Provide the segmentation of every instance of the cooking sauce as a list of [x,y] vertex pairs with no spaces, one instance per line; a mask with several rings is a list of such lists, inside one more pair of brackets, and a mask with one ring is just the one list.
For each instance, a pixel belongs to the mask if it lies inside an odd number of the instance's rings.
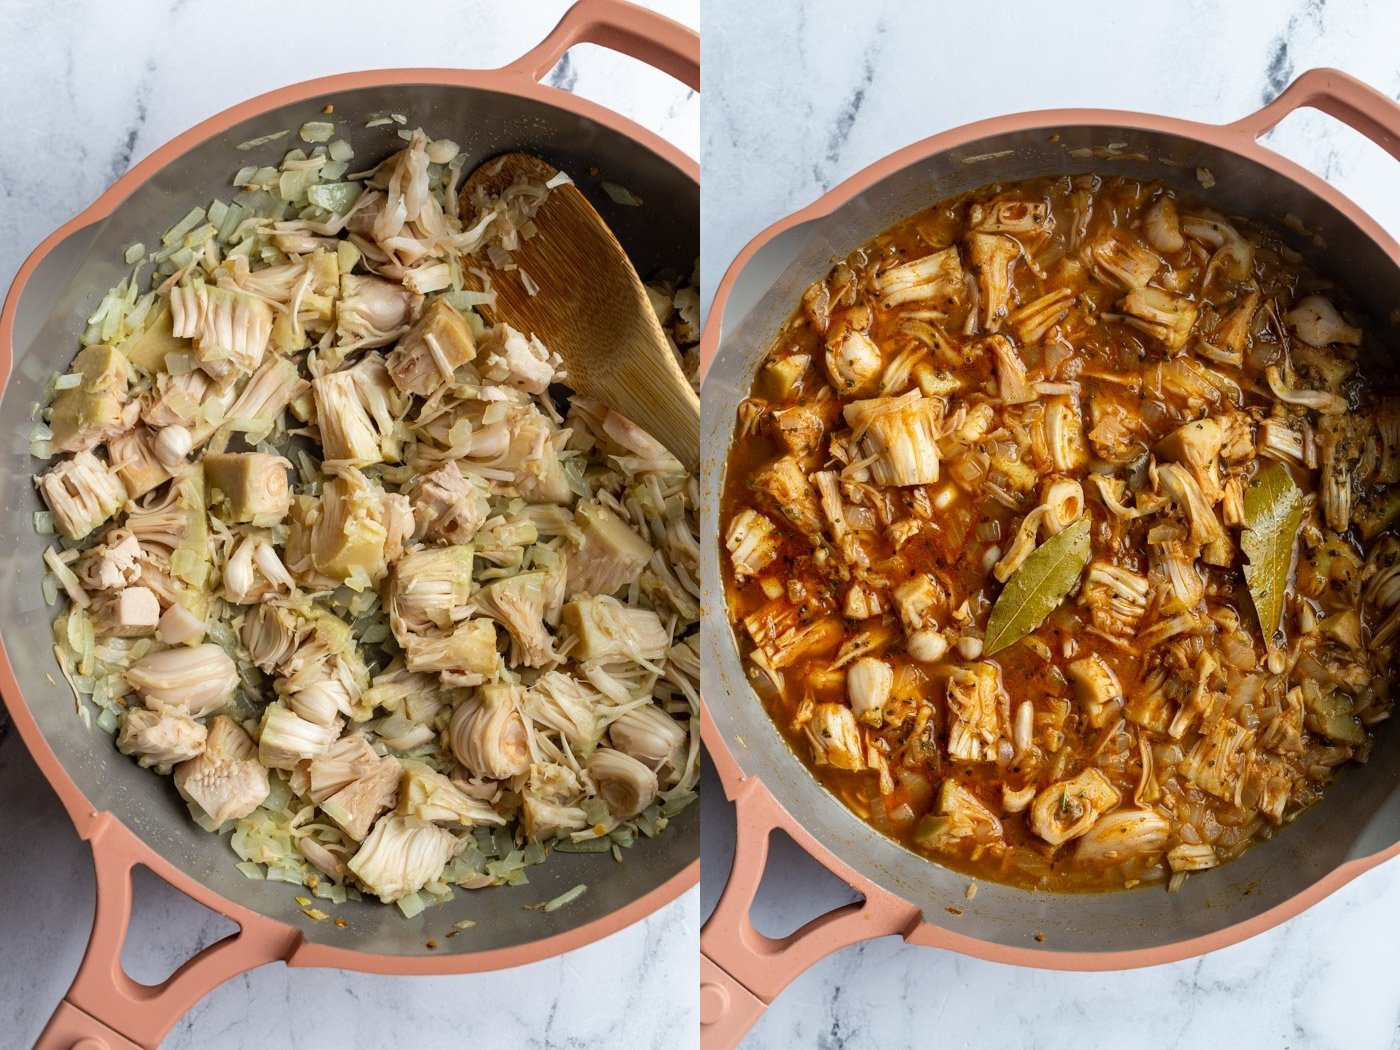
[[[1390,713],[1388,670],[1400,596],[1392,522],[1400,511],[1400,415],[1385,372],[1370,365],[1380,342],[1343,292],[1316,274],[1274,233],[1156,184],[1088,175],[989,185],[916,214],[874,238],[812,286],[769,350],[737,422],[720,512],[731,620],[769,713],[821,782],[872,825],[942,864],[985,878],[1041,889],[1098,890],[1173,879],[1229,860],[1312,805],[1341,764],[1367,757],[1373,727]],[[1087,517],[1087,554],[1049,613],[994,652],[986,652],[991,609],[1052,538]],[[1244,550],[1257,539],[1291,558],[1277,629],[1261,629]],[[1292,507],[1285,538],[1259,516]]]

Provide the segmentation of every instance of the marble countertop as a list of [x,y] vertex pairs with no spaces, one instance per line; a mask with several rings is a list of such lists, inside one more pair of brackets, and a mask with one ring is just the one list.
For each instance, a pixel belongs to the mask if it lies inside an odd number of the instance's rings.
[[[325,30],[308,18],[317,46],[272,46],[274,26],[296,24],[286,3],[251,0],[232,6],[205,0],[111,4],[93,0],[8,0],[0,8],[0,131],[0,289],[44,236],[83,208],[130,165],[190,125],[238,101],[285,84],[337,72],[389,66],[499,67],[537,44],[569,5],[563,0],[511,4],[500,0],[417,0],[411,18],[393,18],[394,7],[365,0],[338,0]],[[231,981],[197,1005],[164,1043],[167,1048],[324,1048],[462,1045],[467,1038],[510,1047],[686,1047],[696,1043],[698,893],[692,891],[648,918],[592,946],[526,967],[484,975],[410,978],[268,966]],[[0,1015],[6,1019],[0,1045],[29,1046],[68,987],[86,943],[94,892],[89,855],[19,740],[0,717],[0,841],[5,842],[7,903],[0,911]],[[691,91],[630,59],[589,46],[573,50],[549,80],[624,113],[696,155],[699,137],[699,98]],[[124,962],[137,979],[158,980],[200,947],[224,934],[231,925],[153,878],[139,880],[134,931]],[[649,0],[648,5],[690,25],[699,24],[699,0]]]
[[[1308,67],[1338,66],[1393,96],[1400,96],[1400,75],[1393,44],[1400,35],[1400,8],[1380,0],[1271,0],[1231,5],[1193,0],[1166,5],[1100,4],[1068,0],[1043,19],[1029,13],[1043,6],[999,2],[924,4],[876,0],[857,5],[821,0],[800,5],[704,0],[705,101],[702,128],[705,287],[711,292],[735,255],[754,234],[898,147],[951,127],[1002,113],[1069,106],[1126,109],[1226,123],[1253,111]],[[1284,926],[1201,959],[1126,973],[1078,974],[1008,967],[883,939],[839,952],[801,976],[757,1023],[745,1045],[757,1050],[810,1046],[831,1050],[912,1046],[1068,1048],[1230,1046],[1238,1048],[1400,1047],[1400,984],[1393,977],[1399,952],[1400,863],[1371,871]],[[1313,112],[1290,117],[1267,141],[1272,147],[1322,175],[1400,236],[1396,162],[1347,128]],[[778,846],[753,916],[756,926],[776,935],[851,897],[849,890],[792,847]],[[713,907],[732,846],[733,813],[712,780],[703,796],[705,837],[701,914]]]

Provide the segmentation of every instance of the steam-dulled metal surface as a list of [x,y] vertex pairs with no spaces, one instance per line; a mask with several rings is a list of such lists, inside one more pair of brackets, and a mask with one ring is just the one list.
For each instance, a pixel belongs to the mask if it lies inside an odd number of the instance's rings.
[[[372,115],[392,112],[462,145],[468,166],[504,151],[529,150],[573,174],[644,274],[666,267],[688,270],[698,253],[698,184],[685,171],[622,132],[538,100],[434,81],[427,70],[420,81],[316,94],[232,125],[173,160],[132,192],[109,217],[72,233],[44,258],[27,282],[15,315],[12,372],[0,403],[0,495],[9,525],[0,560],[0,623],[16,680],[45,740],[93,808],[111,813],[177,869],[232,902],[298,928],[306,941],[361,952],[406,956],[462,956],[529,944],[585,925],[627,908],[692,865],[699,854],[699,807],[688,809],[658,839],[641,841],[619,866],[607,855],[559,854],[531,872],[528,886],[458,894],[456,900],[406,921],[392,906],[351,902],[333,909],[346,926],[306,919],[292,897],[299,891],[284,884],[248,880],[238,872],[226,837],[211,836],[193,825],[169,778],[155,777],[115,751],[110,734],[81,724],[49,648],[51,609],[42,602],[39,567],[47,539],[32,530],[32,512],[42,509],[29,478],[37,466],[27,453],[34,407],[51,372],[62,369],[74,353],[84,321],[104,292],[126,274],[122,253],[133,242],[151,243],[193,207],[230,194],[230,177],[245,164],[278,163],[304,121],[332,119],[356,151],[355,168],[367,168],[403,146],[396,123],[368,129],[362,127]],[[553,913],[522,909],[583,881],[590,889],[581,899]],[[624,184],[650,205],[630,208],[617,205],[598,186],[603,179]],[[482,920],[469,937],[442,936],[464,917]],[[290,135],[242,152],[236,144],[290,128]]]
[[917,145],[854,180],[859,189],[839,188],[733,269],[717,301],[723,326],[703,384],[703,603],[710,616],[704,638],[705,696],[714,727],[745,777],[758,777],[792,818],[842,864],[921,910],[926,924],[956,934],[959,949],[1053,966],[1057,954],[1079,966],[1092,965],[1081,953],[1110,954],[1121,964],[1157,962],[1191,952],[1173,947],[1216,935],[1267,914],[1333,875],[1342,866],[1392,848],[1400,838],[1400,752],[1393,727],[1382,727],[1371,763],[1345,772],[1323,800],[1281,834],[1220,869],[1191,878],[1176,895],[1155,888],[1105,894],[1045,894],[982,882],[974,900],[965,899],[968,878],[912,853],[860,820],[813,778],[785,743],[746,680],[732,631],[725,622],[717,506],[737,405],[746,394],[762,354],[808,284],[826,273],[830,265],[897,220],[930,204],[991,181],[1090,171],[1161,181],[1209,200],[1223,211],[1281,224],[1286,215],[1300,220],[1316,237],[1282,233],[1317,269],[1348,286],[1379,320],[1388,318],[1400,289],[1400,249],[1372,223],[1369,231],[1318,191],[1317,180],[1282,170],[1244,134],[1254,156],[1222,146],[1222,129],[1123,114],[1067,112],[1010,117],[939,138],[957,140],[945,148]]

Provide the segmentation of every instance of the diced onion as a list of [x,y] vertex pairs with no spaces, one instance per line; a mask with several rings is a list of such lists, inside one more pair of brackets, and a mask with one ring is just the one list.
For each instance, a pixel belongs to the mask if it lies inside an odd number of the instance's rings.
[[207,213],[203,207],[195,207],[178,222],[163,234],[161,240],[163,245],[168,246],[182,242],[185,236],[198,225],[205,220]]
[[320,121],[311,121],[303,124],[299,131],[299,137],[304,141],[310,143],[323,143],[329,141],[335,130],[334,123]]
[[538,909],[547,913],[552,912],[568,904],[582,896],[587,890],[586,884],[579,884],[550,900],[536,905],[526,905],[526,909]]
[[235,148],[241,151],[246,151],[282,138],[289,134],[289,131],[284,129],[280,131],[241,142]]
[[601,186],[610,198],[617,204],[632,207],[639,206],[643,203],[642,199],[623,186],[607,181],[602,181]]
[[351,182],[332,182],[311,185],[305,194],[310,202],[335,214],[343,214],[351,208],[362,192],[362,188],[359,184]]

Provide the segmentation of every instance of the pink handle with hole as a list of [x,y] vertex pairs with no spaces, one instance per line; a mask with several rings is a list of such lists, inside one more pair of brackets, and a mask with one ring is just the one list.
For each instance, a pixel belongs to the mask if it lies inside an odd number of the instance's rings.
[[622,0],[581,0],[568,10],[554,30],[536,47],[517,60],[502,68],[502,72],[518,73],[533,81],[540,81],[569,49],[581,43],[591,43],[632,57],[666,73],[695,90],[700,90],[700,46],[698,34],[675,21]]
[[214,987],[233,977],[275,959],[286,958],[301,938],[293,928],[272,921],[240,914],[240,930],[201,950],[161,984],[148,985],[135,981],[122,969],[121,957],[132,909],[132,872],[149,854],[129,830],[108,813],[95,819],[90,834],[96,873],[96,903],[91,936],[76,978],[37,1042],[37,1050],[131,1050],[138,1047],[154,1048],[188,1010]]
[[[833,951],[880,936],[911,933],[923,919],[920,910],[867,880],[842,864],[795,821],[756,777],[741,778],[731,796],[737,812],[737,838],[732,869],[719,903],[701,933],[701,1038],[703,1050],[725,1050],[736,1045],[777,995],[798,976]],[[754,928],[749,914],[765,872],[772,830],[782,828],[797,844],[865,898],[820,915],[784,938],[770,938]]]
[[1311,108],[1334,117],[1374,142],[1396,159],[1400,159],[1400,105],[1386,95],[1343,72],[1329,68],[1318,68],[1303,73],[1276,98],[1257,111],[1226,126],[1246,134],[1252,142],[1275,127],[1286,117],[1300,108]]

